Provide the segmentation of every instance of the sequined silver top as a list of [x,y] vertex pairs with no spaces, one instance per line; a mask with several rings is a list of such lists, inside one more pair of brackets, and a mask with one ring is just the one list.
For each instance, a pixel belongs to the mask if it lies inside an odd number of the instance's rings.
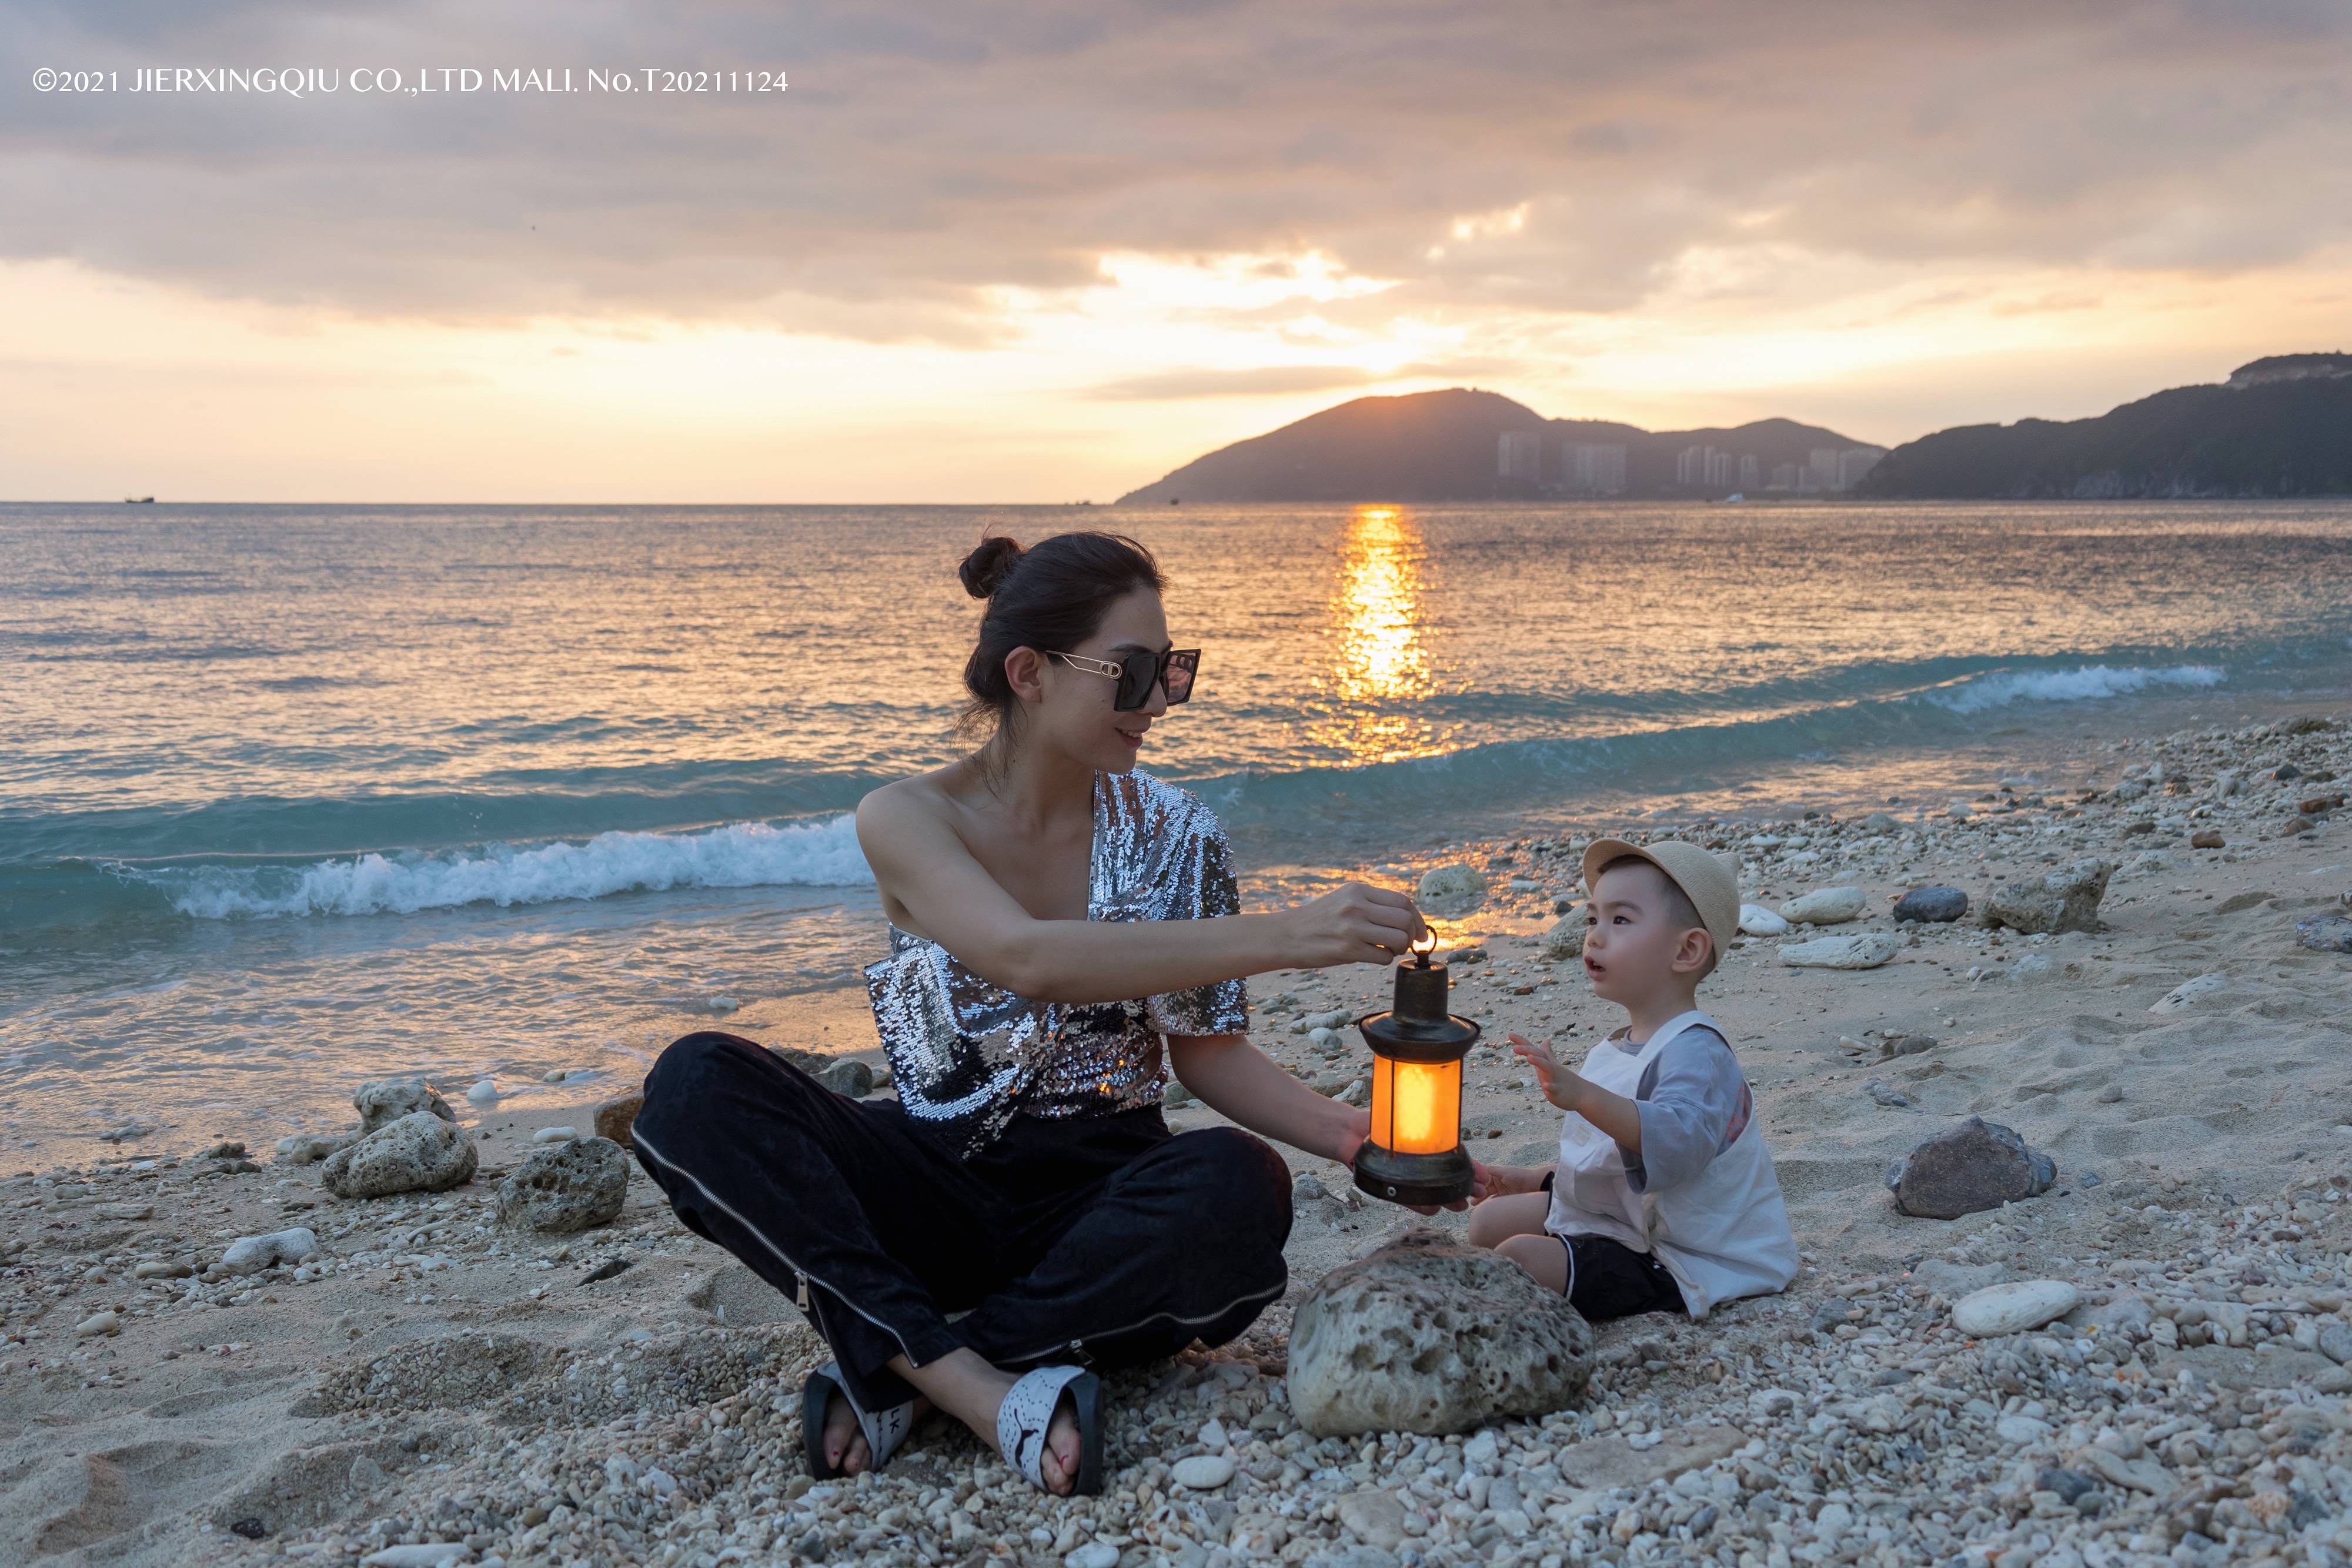
[[[1248,1025],[1244,982],[1239,979],[1128,1001],[1079,1005],[1035,1002],[1012,994],[974,975],[939,944],[890,925],[890,956],[863,970],[894,1085],[908,1113],[948,1129],[968,1157],[996,1137],[1016,1113],[1045,1117],[1108,1114],[1156,1103],[1165,1082],[1162,1035],[1240,1033]],[[1198,919],[1239,913],[1227,840],[1215,816],[1188,791],[1138,771],[1095,775],[1087,919],[1124,921]]]

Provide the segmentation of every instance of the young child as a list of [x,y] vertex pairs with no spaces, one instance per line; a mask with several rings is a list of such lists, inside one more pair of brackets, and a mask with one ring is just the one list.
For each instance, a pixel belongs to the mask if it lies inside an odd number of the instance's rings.
[[1721,1029],[1696,1006],[1696,992],[1737,930],[1739,904],[1734,869],[1702,847],[1669,840],[1644,847],[1605,838],[1589,847],[1582,866],[1589,897],[1583,965],[1598,996],[1626,1009],[1628,1024],[1592,1049],[1580,1074],[1564,1068],[1547,1047],[1510,1035],[1515,1051],[1536,1071],[1546,1099],[1565,1111],[1559,1163],[1551,1168],[1490,1166],[1469,1226],[1472,1242],[1499,1249],[1543,1284],[1561,1291],[1588,1319],[1601,1320],[1655,1311],[1684,1311],[1696,1319],[1727,1299],[1785,1290],[1797,1270],[1797,1247],[1745,1077]]

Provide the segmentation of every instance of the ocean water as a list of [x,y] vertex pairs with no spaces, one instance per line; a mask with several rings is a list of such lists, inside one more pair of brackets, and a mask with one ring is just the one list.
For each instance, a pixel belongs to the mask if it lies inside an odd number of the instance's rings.
[[845,812],[874,784],[953,757],[959,672],[976,612],[952,567],[982,532],[1115,527],[1142,538],[1170,570],[1171,632],[1205,649],[1197,698],[1154,728],[1143,765],[1199,789],[1224,815],[1255,892],[1277,895],[1293,870],[1381,862],[1517,810],[1688,795],[1804,761],[1930,756],[2008,727],[2320,693],[2352,685],[2352,506],[1768,507],[1628,505],[1181,509],[146,507],[0,506],[0,1143],[67,1154],[100,1133],[142,1122],[159,1145],[340,1124],[359,1077],[423,1071],[460,1087],[485,1071],[526,1098],[547,1068],[592,1066],[625,1079],[687,1020],[848,981],[880,946],[880,917]]

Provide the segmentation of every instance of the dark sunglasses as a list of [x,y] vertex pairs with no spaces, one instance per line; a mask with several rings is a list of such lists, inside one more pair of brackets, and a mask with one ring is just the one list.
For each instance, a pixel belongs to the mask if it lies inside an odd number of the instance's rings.
[[1143,708],[1155,684],[1164,686],[1168,706],[1176,706],[1189,700],[1199,666],[1201,650],[1170,650],[1156,655],[1141,649],[1129,653],[1117,663],[1055,651],[1049,654],[1074,667],[1117,680],[1114,706],[1118,712]]

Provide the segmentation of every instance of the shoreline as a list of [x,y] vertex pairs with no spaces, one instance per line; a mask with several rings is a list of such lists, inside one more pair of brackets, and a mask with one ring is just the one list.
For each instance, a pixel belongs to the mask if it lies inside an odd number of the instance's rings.
[[[1673,1552],[1772,1568],[1792,1562],[2047,1562],[2064,1568],[2155,1559],[2340,1563],[2352,1555],[2352,1339],[2345,1253],[2352,1239],[2352,1068],[2344,1061],[2352,958],[2295,946],[2294,921],[2332,911],[2352,877],[2342,812],[2282,837],[2304,790],[2254,776],[2286,761],[2331,796],[2352,776],[2352,730],[2124,736],[2116,721],[2011,765],[2029,778],[1951,818],[1945,795],[1884,832],[1858,810],[1738,824],[1744,899],[1767,904],[1833,884],[1864,890],[1864,929],[1899,936],[1895,961],[1856,972],[1786,967],[1772,939],[1745,940],[1702,995],[1742,1056],[1806,1263],[1792,1290],[1691,1323],[1658,1316],[1599,1326],[1593,1388],[1576,1409],[1449,1439],[1310,1439],[1291,1421],[1282,1387],[1291,1308],[1315,1280],[1412,1218],[1346,1198],[1345,1175],[1297,1155],[1290,1291],[1236,1343],[1108,1380],[1113,1474],[1105,1498],[1059,1502],[1034,1495],[967,1437],[934,1422],[874,1479],[810,1487],[796,1444],[799,1382],[825,1354],[788,1303],[678,1225],[640,1174],[615,1223],[566,1238],[498,1228],[495,1188],[543,1125],[587,1126],[592,1104],[515,1104],[468,1122],[484,1169],[454,1192],[342,1202],[320,1189],[317,1167],[146,1153],[0,1182],[6,1342],[0,1345],[0,1554],[67,1563],[355,1562],[392,1543],[448,1542],[451,1562],[919,1561],[1223,1568],[1246,1561],[1436,1563],[1657,1561]],[[1574,861],[1570,830],[1550,817],[1399,862],[1469,862],[1496,886],[1488,904],[1441,926],[1447,945],[1487,950],[1456,969],[1455,1006],[1488,1030],[1466,1072],[1465,1134],[1482,1158],[1542,1161],[1559,1125],[1498,1043],[1509,1030],[1588,1043],[1607,1021],[1573,964],[1545,961],[1538,942]],[[1900,1217],[1881,1183],[1890,1159],[1971,1113],[2012,1126],[2059,1166],[2047,1194],[1951,1222]],[[1894,928],[1886,897],[1922,883],[1985,890],[2086,853],[2121,862],[2100,909],[2106,929],[2038,939],[1959,925]],[[1351,1038],[1327,1055],[1291,1026],[1321,1010],[1384,1007],[1385,973],[1262,977],[1252,1032],[1309,1082],[1344,1089],[1369,1059]],[[1998,1340],[1958,1334],[1948,1303],[1981,1283],[2063,1279],[2085,1298],[2072,1321]],[[772,1042],[856,1052],[863,997],[841,990],[751,1003],[721,1025]],[[322,1262],[208,1283],[137,1266],[203,1268],[236,1237],[312,1226]],[[1210,1450],[1235,1460],[1231,1479],[1202,1493],[1175,1486],[1174,1462]],[[2133,800],[2079,798],[2159,760],[2169,777]],[[2176,1011],[2149,1010],[2180,982],[2215,973],[2219,988]],[[1629,824],[1659,831],[1701,813],[1671,806]],[[1876,1041],[1916,1033],[1937,1044],[1883,1060]],[[1195,1104],[1171,1112],[1180,1130],[1217,1120]],[[2227,847],[2188,847],[2209,826]]]

